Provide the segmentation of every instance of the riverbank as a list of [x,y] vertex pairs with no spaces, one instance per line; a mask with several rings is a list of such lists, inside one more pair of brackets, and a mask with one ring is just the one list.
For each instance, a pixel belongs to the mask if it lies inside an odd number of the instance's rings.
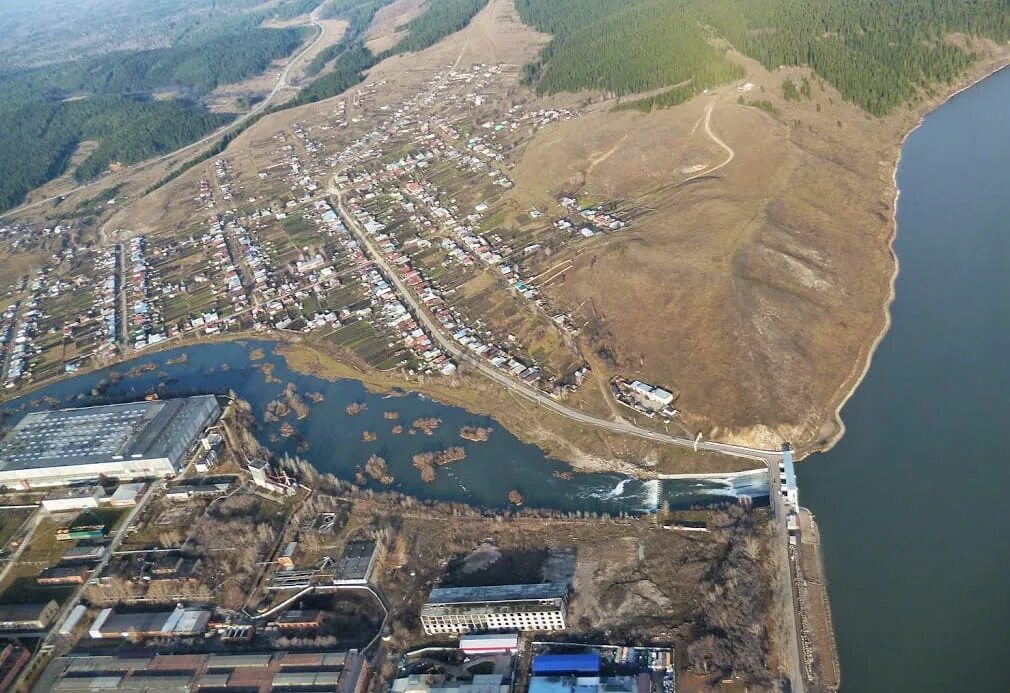
[[1010,470],[1005,462],[1005,423],[1010,372],[1005,365],[1010,326],[1006,319],[1010,297],[1006,279],[1006,221],[1010,213],[1004,174],[1010,165],[1010,70],[1002,70],[931,113],[905,143],[898,175],[901,192],[895,249],[902,260],[891,329],[875,357],[873,367],[844,411],[849,432],[818,464],[800,465],[797,471],[803,502],[815,513],[823,541],[845,690],[911,690],[924,692],[962,690],[1010,690],[1010,672],[991,665],[1010,654],[1003,615],[994,607],[1010,578],[1010,550],[1001,513]]
[[534,444],[550,456],[564,461],[578,471],[593,473],[613,472],[644,479],[655,479],[666,473],[695,474],[699,477],[752,471],[756,468],[753,460],[671,446],[660,446],[648,440],[626,436],[578,424],[514,395],[480,375],[461,368],[457,377],[451,379],[420,376],[409,380],[401,374],[357,368],[335,353],[331,347],[307,338],[302,340],[286,340],[279,345],[278,352],[292,369],[326,379],[350,378],[361,381],[373,392],[388,394],[404,388],[421,393],[447,405],[458,406],[475,413],[492,416],[524,442]]
[[832,618],[819,531],[813,515],[807,508],[800,508],[800,541],[794,553],[791,546],[791,558],[798,569],[795,573],[798,577],[799,608],[801,612],[801,639],[807,670],[809,689],[813,691],[837,691],[841,685],[841,671]]
[[896,297],[896,287],[900,271],[900,261],[895,250],[898,228],[897,218],[900,193],[897,178],[903,148],[908,138],[921,127],[926,117],[958,95],[998,73],[1010,65],[1010,47],[1002,47],[996,54],[977,66],[949,92],[942,96],[927,101],[917,112],[917,116],[912,127],[901,127],[902,133],[892,149],[894,163],[890,170],[890,186],[884,193],[892,198],[890,228],[886,243],[892,262],[892,270],[887,280],[887,295],[881,307],[881,326],[853,365],[852,372],[839,388],[839,395],[833,418],[834,432],[824,440],[817,440],[797,448],[795,460],[801,461],[811,454],[829,452],[844,436],[847,430],[841,413],[867,375],[873,362],[873,358],[890,329],[892,322],[892,307]]
[[409,391],[419,393],[441,403],[462,408],[475,414],[492,416],[522,441],[538,446],[546,455],[564,462],[577,471],[589,473],[613,473],[649,480],[663,473],[690,473],[702,478],[712,473],[734,473],[753,469],[754,461],[708,452],[657,445],[649,441],[579,425],[509,393],[475,373],[462,372],[453,378],[406,375],[400,372],[374,370],[348,357],[331,344],[315,339],[310,335],[273,332],[236,332],[210,336],[188,336],[92,365],[74,374],[65,374],[29,385],[2,401],[27,398],[42,389],[106,369],[113,369],[156,357],[169,350],[188,349],[209,344],[243,343],[253,341],[268,342],[292,370],[329,381],[352,380],[360,382],[371,392],[386,395]]

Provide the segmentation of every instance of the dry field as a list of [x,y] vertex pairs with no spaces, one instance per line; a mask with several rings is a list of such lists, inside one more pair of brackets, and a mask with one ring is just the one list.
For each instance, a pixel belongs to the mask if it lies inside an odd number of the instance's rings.
[[365,36],[366,40],[366,47],[376,55],[395,46],[404,36],[405,32],[397,30],[421,13],[428,5],[427,0],[397,0],[383,7],[377,12]]
[[[611,374],[657,383],[676,393],[680,432],[768,447],[788,439],[805,451],[828,445],[841,430],[836,410],[857,382],[884,325],[895,263],[890,248],[894,194],[892,175],[900,140],[921,114],[904,108],[885,119],[870,118],[803,68],[770,71],[734,53],[748,76],[673,108],[647,114],[611,111],[615,102],[593,93],[537,99],[535,105],[576,107],[583,115],[539,129],[503,163],[515,184],[506,197],[499,224],[503,236],[528,223],[523,213],[534,205],[556,216],[560,194],[576,195],[582,203],[614,204],[631,223],[627,229],[563,247],[546,262],[572,266],[543,290],[553,310],[569,312],[581,330],[576,351],[593,366],[594,376],[571,404],[600,415],[633,419],[629,411],[615,405],[605,386]],[[549,38],[519,23],[510,0],[495,0],[465,29],[424,52],[387,59],[369,72],[367,104],[358,105],[350,94],[265,117],[236,139],[225,153],[241,186],[277,163],[274,137],[300,126],[323,130],[328,150],[366,133],[376,108],[394,108],[428,81],[434,72],[476,63],[521,65],[532,59]],[[206,222],[206,211],[192,202],[200,178],[214,179],[211,161],[198,166],[148,196],[140,193],[186,155],[133,172],[111,175],[45,213],[52,217],[117,184],[117,202],[98,217],[103,239],[140,233],[186,234]],[[705,463],[630,443],[617,443],[514,406],[507,396],[476,379],[443,388],[482,410],[506,407],[521,435],[566,458],[593,465],[613,455],[663,469],[689,471]],[[542,338],[542,321],[520,319],[509,301],[495,301],[477,281],[469,289],[492,320],[561,365],[570,346]],[[418,0],[402,0],[378,15],[370,33],[373,42],[395,40],[395,29],[421,9]],[[236,200],[235,207],[281,201],[291,192],[268,182],[255,188],[254,201]],[[811,79],[811,98],[794,103],[782,99],[782,81]],[[1006,57],[996,46],[976,46],[991,58],[975,72],[981,74]],[[519,95],[529,100],[529,91],[515,83],[503,97],[502,111]],[[476,195],[463,177],[452,190],[463,200]],[[346,129],[333,126],[338,102],[346,102]]]
[[[788,104],[782,97],[782,81],[811,76],[809,70],[791,69],[771,73],[739,55],[733,56],[747,68],[747,78],[705,94],[681,106],[648,114],[609,111],[612,102],[597,103],[595,112],[536,134],[514,172],[518,190],[582,191],[593,199],[621,199],[638,214],[630,230],[572,254],[573,265],[564,282],[551,284],[551,297],[563,306],[582,306],[587,352],[603,349],[612,354],[611,371],[672,387],[687,427],[709,437],[768,447],[786,439],[808,448],[824,444],[840,432],[835,410],[853,386],[883,325],[894,265],[890,249],[894,195],[892,174],[901,136],[914,125],[920,114],[905,110],[883,120],[868,117],[814,77],[811,100]],[[712,107],[711,129],[733,152],[732,161],[707,176],[705,172],[727,159],[727,153],[705,131],[703,110]],[[777,116],[737,101],[768,100],[781,111]]]

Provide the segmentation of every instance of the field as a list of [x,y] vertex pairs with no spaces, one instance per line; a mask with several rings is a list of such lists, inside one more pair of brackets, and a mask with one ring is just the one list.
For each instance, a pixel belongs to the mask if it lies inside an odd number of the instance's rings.
[[[787,439],[804,452],[829,445],[841,428],[835,412],[858,378],[884,322],[894,264],[889,246],[894,200],[892,173],[900,138],[939,94],[883,117],[871,117],[806,67],[770,70],[728,47],[726,57],[746,74],[671,109],[615,110],[641,96],[584,92],[541,95],[523,85],[523,66],[534,60],[549,39],[519,22],[512,2],[495,0],[462,31],[419,53],[389,58],[371,69],[365,81],[339,97],[266,116],[230,143],[228,150],[148,193],[145,189],[185,156],[105,179],[102,186],[36,210],[52,223],[68,219],[75,239],[107,244],[145,233],[162,259],[152,262],[162,321],[178,329],[171,339],[256,329],[312,335],[310,343],[363,372],[418,383],[482,410],[503,407],[518,434],[585,466],[640,466],[677,472],[734,465],[608,438],[517,407],[512,399],[465,373],[452,382],[433,384],[427,349],[396,328],[375,298],[376,280],[324,211],[342,194],[352,210],[382,224],[395,254],[421,272],[458,324],[501,351],[544,391],[590,413],[674,433],[772,448]],[[656,384],[674,394],[675,415],[652,420],[615,402],[608,386],[613,376]],[[89,334],[72,344],[50,333],[34,358],[34,382],[57,373],[61,362],[95,350]],[[376,15],[367,39],[388,42],[420,6],[398,1]],[[987,58],[972,75],[1002,61],[1005,51],[978,39],[970,47]],[[294,268],[318,255],[336,275],[326,282]],[[71,310],[69,299],[41,297],[54,325]],[[35,238],[11,257],[36,257],[56,244]],[[218,222],[229,257],[221,259],[206,242]],[[262,286],[248,255],[251,246],[266,263]],[[224,292],[229,270],[238,276],[242,292]],[[210,329],[200,323],[209,312],[223,323]],[[62,268],[52,277],[77,279]],[[175,255],[172,244],[190,242]]]

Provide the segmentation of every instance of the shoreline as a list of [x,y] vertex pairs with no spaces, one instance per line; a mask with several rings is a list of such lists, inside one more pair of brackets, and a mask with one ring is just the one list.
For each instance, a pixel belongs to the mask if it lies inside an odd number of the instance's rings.
[[[896,297],[896,285],[900,272],[900,261],[895,248],[898,231],[898,208],[901,192],[897,179],[905,144],[910,136],[923,125],[927,117],[962,93],[989,79],[1010,66],[1010,56],[1005,48],[1003,54],[989,63],[980,76],[967,78],[966,82],[938,101],[930,104],[919,116],[914,125],[903,134],[896,145],[897,151],[891,177],[894,193],[891,218],[891,227],[887,243],[893,262],[893,269],[888,282],[889,286],[888,295],[882,307],[883,321],[881,328],[867,349],[866,356],[856,362],[850,375],[840,389],[844,393],[834,410],[833,417],[836,430],[824,446],[813,446],[797,451],[795,460],[799,462],[814,454],[830,452],[841,440],[847,431],[842,412],[868,374],[878,348],[890,330],[892,323],[892,308]],[[845,387],[851,381],[851,386]]]
[[[503,412],[460,396],[454,396],[454,388],[450,386],[439,388],[433,383],[407,380],[383,371],[365,371],[304,335],[296,335],[274,331],[255,332],[241,331],[210,336],[188,335],[165,341],[146,349],[117,355],[114,359],[90,366],[72,374],[62,373],[54,377],[32,383],[8,398],[0,397],[0,405],[21,400],[30,405],[35,394],[48,387],[105,370],[117,370],[167,351],[217,344],[251,342],[262,342],[294,372],[330,381],[351,380],[358,382],[369,391],[378,394],[388,394],[400,390],[419,394],[441,405],[460,408],[475,415],[488,416],[523,442],[536,446],[548,457],[566,465],[577,473],[594,473],[613,474],[645,481],[660,479],[655,471],[618,457],[603,457],[574,445],[554,445],[559,436],[542,426],[530,431],[517,424],[509,425],[503,418]],[[338,363],[341,372],[324,372],[298,363],[291,352],[300,348],[307,349],[317,356],[324,356]],[[744,470],[732,472],[702,472],[682,478],[714,479],[731,478],[741,473],[765,472],[763,468],[759,470]]]
[[766,475],[771,474],[767,468],[762,468],[733,472],[696,473],[674,474],[657,474],[655,478],[659,480],[664,480],[717,479],[721,480],[730,479],[735,479],[747,476],[753,476]]

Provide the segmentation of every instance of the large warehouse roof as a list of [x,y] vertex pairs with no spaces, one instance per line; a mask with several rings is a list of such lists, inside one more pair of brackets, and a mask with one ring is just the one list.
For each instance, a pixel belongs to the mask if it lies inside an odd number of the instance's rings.
[[166,458],[176,463],[202,429],[220,411],[216,399],[212,394],[195,397],[156,401],[148,401],[31,413],[25,416],[0,443],[0,472],[90,464],[121,460]]
[[428,604],[456,604],[557,599],[566,597],[568,590],[567,584],[561,583],[539,583],[537,584],[519,584],[496,586],[486,586],[433,589],[429,595]]

